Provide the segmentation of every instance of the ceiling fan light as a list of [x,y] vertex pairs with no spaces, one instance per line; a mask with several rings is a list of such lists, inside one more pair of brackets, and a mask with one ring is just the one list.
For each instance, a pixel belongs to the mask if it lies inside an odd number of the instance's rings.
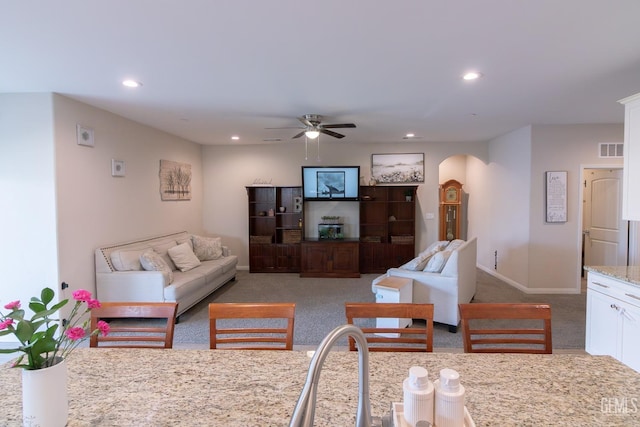
[[319,136],[320,132],[316,130],[307,130],[305,133],[306,137],[310,139],[315,139]]

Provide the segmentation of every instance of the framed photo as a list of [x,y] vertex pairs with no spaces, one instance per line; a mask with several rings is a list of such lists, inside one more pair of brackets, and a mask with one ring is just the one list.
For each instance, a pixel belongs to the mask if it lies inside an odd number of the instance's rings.
[[345,171],[317,171],[317,198],[327,198],[331,199],[336,198],[345,198]]
[[546,209],[545,222],[550,223],[562,223],[567,222],[567,171],[547,171],[545,174],[545,203]]
[[112,159],[112,165],[111,163],[112,170],[111,172],[113,177],[124,177],[125,175],[125,161]]
[[160,169],[159,173],[160,181],[160,190],[161,200],[166,201],[174,201],[191,200],[191,185],[192,173],[190,164],[166,160],[160,160]]
[[77,144],[85,146],[94,147],[94,133],[93,129],[77,124]]
[[372,163],[371,170],[372,178],[377,183],[383,184],[398,183],[419,183],[424,182],[424,153],[410,153],[408,154],[372,154]]

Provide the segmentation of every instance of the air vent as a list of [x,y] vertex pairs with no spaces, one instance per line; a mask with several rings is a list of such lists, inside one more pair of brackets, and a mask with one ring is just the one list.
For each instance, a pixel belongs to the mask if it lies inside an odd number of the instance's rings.
[[599,143],[599,158],[623,158],[623,143]]
[[261,141],[268,142],[275,142],[282,141],[282,139],[280,138],[266,138]]

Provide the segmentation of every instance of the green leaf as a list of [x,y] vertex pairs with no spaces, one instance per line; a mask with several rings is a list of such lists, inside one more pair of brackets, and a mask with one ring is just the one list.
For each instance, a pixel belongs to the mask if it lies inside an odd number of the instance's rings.
[[46,305],[54,299],[55,293],[52,289],[47,287],[42,290],[41,294],[41,298],[42,302]]
[[25,312],[23,309],[19,309],[11,312],[6,316],[8,317],[18,321],[22,321],[24,317]]
[[7,349],[1,348],[0,351],[0,353],[4,354],[11,353],[19,351],[19,349],[18,348],[12,349]]
[[65,299],[52,306],[50,310],[56,311],[58,310],[68,303],[69,300],[67,299]]
[[31,301],[29,304],[29,308],[35,313],[34,317],[45,310],[46,310],[46,306],[40,302],[38,301]]
[[34,330],[30,322],[26,320],[24,320],[17,324],[15,335],[21,342],[25,342],[29,340],[33,336]]
[[40,339],[33,345],[32,350],[35,354],[40,354],[48,352],[52,352],[55,351],[57,341],[50,337],[45,337]]

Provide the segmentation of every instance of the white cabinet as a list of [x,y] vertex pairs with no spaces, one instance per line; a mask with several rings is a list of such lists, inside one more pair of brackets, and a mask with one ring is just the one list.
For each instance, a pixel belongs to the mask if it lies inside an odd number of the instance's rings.
[[640,289],[628,283],[600,274],[590,271],[588,275],[586,333],[586,351],[594,355],[610,355],[614,357],[639,372],[640,372],[640,322]]
[[622,218],[626,220],[640,220],[640,168],[637,166],[640,165],[640,93],[618,101],[625,105],[624,146],[623,192],[623,205]]

